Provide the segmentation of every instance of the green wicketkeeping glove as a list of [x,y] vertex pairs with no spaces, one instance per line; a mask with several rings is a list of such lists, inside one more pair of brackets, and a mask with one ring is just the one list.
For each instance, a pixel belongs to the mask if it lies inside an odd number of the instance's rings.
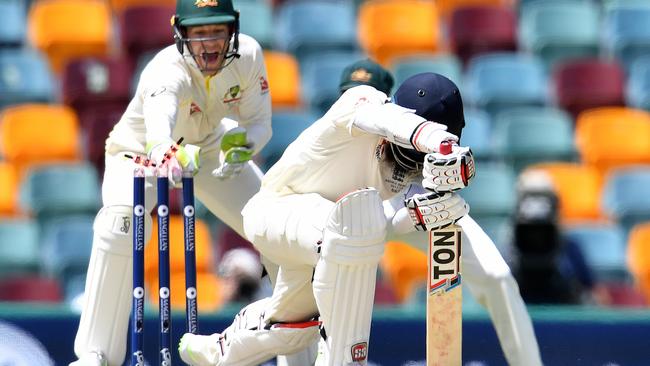
[[226,132],[221,141],[221,151],[223,155],[223,161],[221,165],[214,170],[213,169],[212,175],[220,179],[227,179],[238,175],[248,161],[252,159],[254,151],[247,139],[247,133],[245,127],[236,127]]

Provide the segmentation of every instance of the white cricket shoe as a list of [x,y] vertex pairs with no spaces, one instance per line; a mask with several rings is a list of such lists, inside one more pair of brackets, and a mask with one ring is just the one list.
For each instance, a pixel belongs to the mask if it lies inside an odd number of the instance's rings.
[[100,352],[91,352],[84,355],[76,361],[69,364],[69,366],[108,366],[107,360],[104,355]]
[[186,363],[193,366],[213,366],[217,364],[221,355],[220,334],[216,333],[211,335],[197,335],[190,333],[185,333],[181,338],[178,349],[181,359]]

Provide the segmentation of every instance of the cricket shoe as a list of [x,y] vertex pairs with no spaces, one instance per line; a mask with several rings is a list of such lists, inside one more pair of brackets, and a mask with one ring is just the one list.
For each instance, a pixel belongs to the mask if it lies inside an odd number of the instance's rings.
[[69,366],[108,366],[107,360],[101,352],[89,352],[84,355],[77,360],[69,364]]
[[197,335],[190,333],[185,333],[182,337],[179,344],[179,354],[182,360],[186,363],[193,366],[213,366],[217,364],[221,354],[221,349],[220,334],[216,333],[211,335]]

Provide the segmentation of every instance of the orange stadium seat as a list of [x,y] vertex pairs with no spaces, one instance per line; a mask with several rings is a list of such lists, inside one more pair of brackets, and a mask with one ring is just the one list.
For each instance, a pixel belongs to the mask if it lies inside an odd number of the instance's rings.
[[650,162],[650,114],[646,111],[622,107],[604,107],[585,111],[579,114],[576,123],[575,135],[577,148],[583,162],[595,166],[604,173],[613,168],[628,165]]
[[374,59],[387,67],[393,58],[410,55],[416,53],[428,53],[438,51],[441,47],[441,31],[437,11],[432,1],[416,0],[378,0],[363,2],[359,7],[358,20],[358,37],[361,47]]
[[627,249],[627,260],[628,268],[634,279],[637,286],[643,294],[647,303],[650,304],[650,222],[635,225],[629,234]]
[[560,162],[550,162],[548,163],[542,163],[530,166],[526,171],[539,170],[544,171],[550,178],[553,183],[557,195],[558,195],[560,207],[560,218],[564,223],[582,221],[596,220],[604,218],[601,206],[601,198],[603,186],[603,178],[599,173],[597,169],[592,166],[578,163]]
[[301,105],[300,92],[300,82],[301,84],[299,65],[297,59],[291,54],[275,51],[264,51],[264,55],[267,71],[272,103],[274,108],[281,107],[297,107]]
[[9,163],[4,161],[0,161],[0,216],[3,215],[11,216],[15,214],[18,208],[17,202],[18,192],[18,182],[15,167]]
[[53,70],[58,73],[70,59],[77,57],[107,55],[111,34],[111,12],[107,3],[99,0],[50,0],[33,2],[28,17],[28,26],[29,38],[31,45],[45,53]]
[[[195,222],[195,239],[196,261],[198,301],[198,305],[201,310],[214,310],[221,306],[223,299],[220,281],[213,272],[214,252],[210,232],[206,223],[198,219]],[[179,215],[171,215],[169,224],[170,246],[170,280],[172,303],[172,309],[184,309],[185,304],[184,295],[185,288],[184,241],[183,217]],[[145,278],[151,302],[157,302],[158,297],[157,290],[151,290],[158,288],[158,264],[157,235],[158,229],[157,218],[153,216],[152,236],[145,248]]]
[[515,0],[435,0],[435,5],[441,18],[448,23],[456,9],[463,7],[470,6],[483,6],[487,5],[502,6],[506,6],[513,7]]
[[17,167],[18,177],[22,177],[25,168],[33,164],[60,161],[78,161],[80,157],[80,131],[78,119],[74,111],[69,107],[61,105],[31,104],[25,104],[6,108],[0,117],[0,155]]
[[170,6],[175,7],[176,3],[176,0],[109,0],[108,2],[113,12],[117,13],[121,13],[128,8],[132,7],[156,5],[157,6]]
[[427,255],[423,252],[406,243],[393,241],[386,243],[385,251],[380,263],[380,267],[387,283],[393,288],[395,295],[400,303],[406,302],[417,288],[422,285],[426,286],[427,266]]

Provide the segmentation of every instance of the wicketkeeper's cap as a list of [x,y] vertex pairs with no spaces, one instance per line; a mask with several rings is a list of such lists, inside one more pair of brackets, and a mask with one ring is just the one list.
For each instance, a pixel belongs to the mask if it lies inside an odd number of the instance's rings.
[[369,85],[389,96],[395,81],[389,71],[385,69],[380,65],[369,59],[365,59],[356,62],[346,67],[342,74],[339,86],[340,94],[350,88],[361,85]]

